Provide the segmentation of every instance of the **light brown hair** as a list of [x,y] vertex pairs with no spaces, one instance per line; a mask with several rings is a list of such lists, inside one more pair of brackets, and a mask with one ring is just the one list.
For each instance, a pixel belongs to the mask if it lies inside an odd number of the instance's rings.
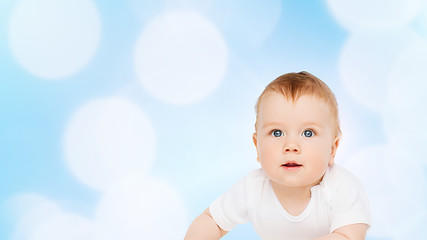
[[336,132],[336,136],[341,136],[340,124],[338,114],[338,107],[337,102],[335,96],[328,86],[325,83],[315,76],[305,71],[297,73],[288,73],[280,76],[267,85],[263,92],[259,97],[255,107],[256,117],[255,130],[257,129],[258,115],[259,106],[264,96],[269,93],[272,92],[280,93],[289,100],[297,101],[300,96],[307,95],[311,95],[317,97],[325,102],[329,107],[334,121]]

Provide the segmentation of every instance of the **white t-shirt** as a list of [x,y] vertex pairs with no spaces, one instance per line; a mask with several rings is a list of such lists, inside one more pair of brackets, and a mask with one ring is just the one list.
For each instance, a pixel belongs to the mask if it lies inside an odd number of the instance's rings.
[[319,184],[311,188],[311,199],[305,210],[298,216],[291,215],[284,209],[274,193],[271,182],[262,169],[252,171],[210,205],[209,209],[213,218],[222,229],[230,231],[238,224],[243,224],[250,221],[258,235],[263,239],[271,240],[296,239],[300,240],[316,238],[330,233],[339,228],[350,224],[363,223],[370,225],[371,219],[368,200],[361,184],[350,172],[335,164],[333,167],[329,167],[322,180]]

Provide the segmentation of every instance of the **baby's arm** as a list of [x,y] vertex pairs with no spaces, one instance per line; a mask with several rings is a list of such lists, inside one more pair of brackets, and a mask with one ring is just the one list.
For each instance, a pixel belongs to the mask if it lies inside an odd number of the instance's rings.
[[353,224],[345,226],[344,226],[337,229],[332,233],[317,239],[315,240],[364,240],[367,232],[368,226],[367,224]]
[[196,218],[190,226],[188,230],[184,240],[215,240],[219,239],[224,236],[228,232],[220,228],[216,223],[212,217],[208,208],[200,215]]

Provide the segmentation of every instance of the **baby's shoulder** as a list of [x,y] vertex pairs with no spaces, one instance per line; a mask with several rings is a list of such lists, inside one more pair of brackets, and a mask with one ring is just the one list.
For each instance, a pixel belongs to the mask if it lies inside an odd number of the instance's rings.
[[245,191],[246,195],[250,198],[259,198],[257,197],[261,195],[266,192],[265,191],[268,186],[270,180],[269,179],[262,169],[256,169],[249,172],[244,179]]
[[353,174],[348,170],[341,166],[336,164],[332,165],[334,166],[329,167],[328,171],[327,171],[321,184],[323,190],[330,193],[354,191],[362,187],[361,183],[354,174]]
[[270,180],[262,169],[257,169],[249,172],[245,179],[245,193],[247,202],[248,209],[254,210],[259,207],[263,199],[267,196],[271,185]]
[[265,183],[268,179],[267,175],[264,172],[261,168],[260,169],[256,169],[249,172],[247,175],[245,180],[247,184],[254,185],[261,185]]
[[359,180],[350,171],[339,165],[335,164],[334,165],[329,167],[324,177],[325,183],[326,184],[343,183],[350,184],[354,184],[359,183]]

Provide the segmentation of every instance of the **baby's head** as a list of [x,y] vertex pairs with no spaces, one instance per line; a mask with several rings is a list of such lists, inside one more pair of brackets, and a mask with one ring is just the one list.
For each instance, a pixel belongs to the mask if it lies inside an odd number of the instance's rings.
[[258,159],[264,171],[271,180],[284,186],[313,186],[319,183],[329,166],[333,164],[341,133],[339,125],[337,103],[334,95],[327,85],[318,78],[306,72],[291,73],[280,76],[268,85],[260,96],[256,106],[257,118],[255,126],[256,131],[253,136],[254,143],[257,149]]
[[256,117],[255,130],[257,130],[259,108],[262,101],[265,96],[272,92],[281,93],[285,98],[294,102],[298,100],[300,96],[307,95],[313,96],[324,101],[328,106],[330,111],[331,119],[333,122],[335,134],[336,137],[341,136],[340,124],[338,114],[338,105],[335,96],[328,86],[325,83],[315,76],[305,71],[297,73],[290,73],[279,76],[275,80],[268,84],[262,93],[259,97],[255,107]]

